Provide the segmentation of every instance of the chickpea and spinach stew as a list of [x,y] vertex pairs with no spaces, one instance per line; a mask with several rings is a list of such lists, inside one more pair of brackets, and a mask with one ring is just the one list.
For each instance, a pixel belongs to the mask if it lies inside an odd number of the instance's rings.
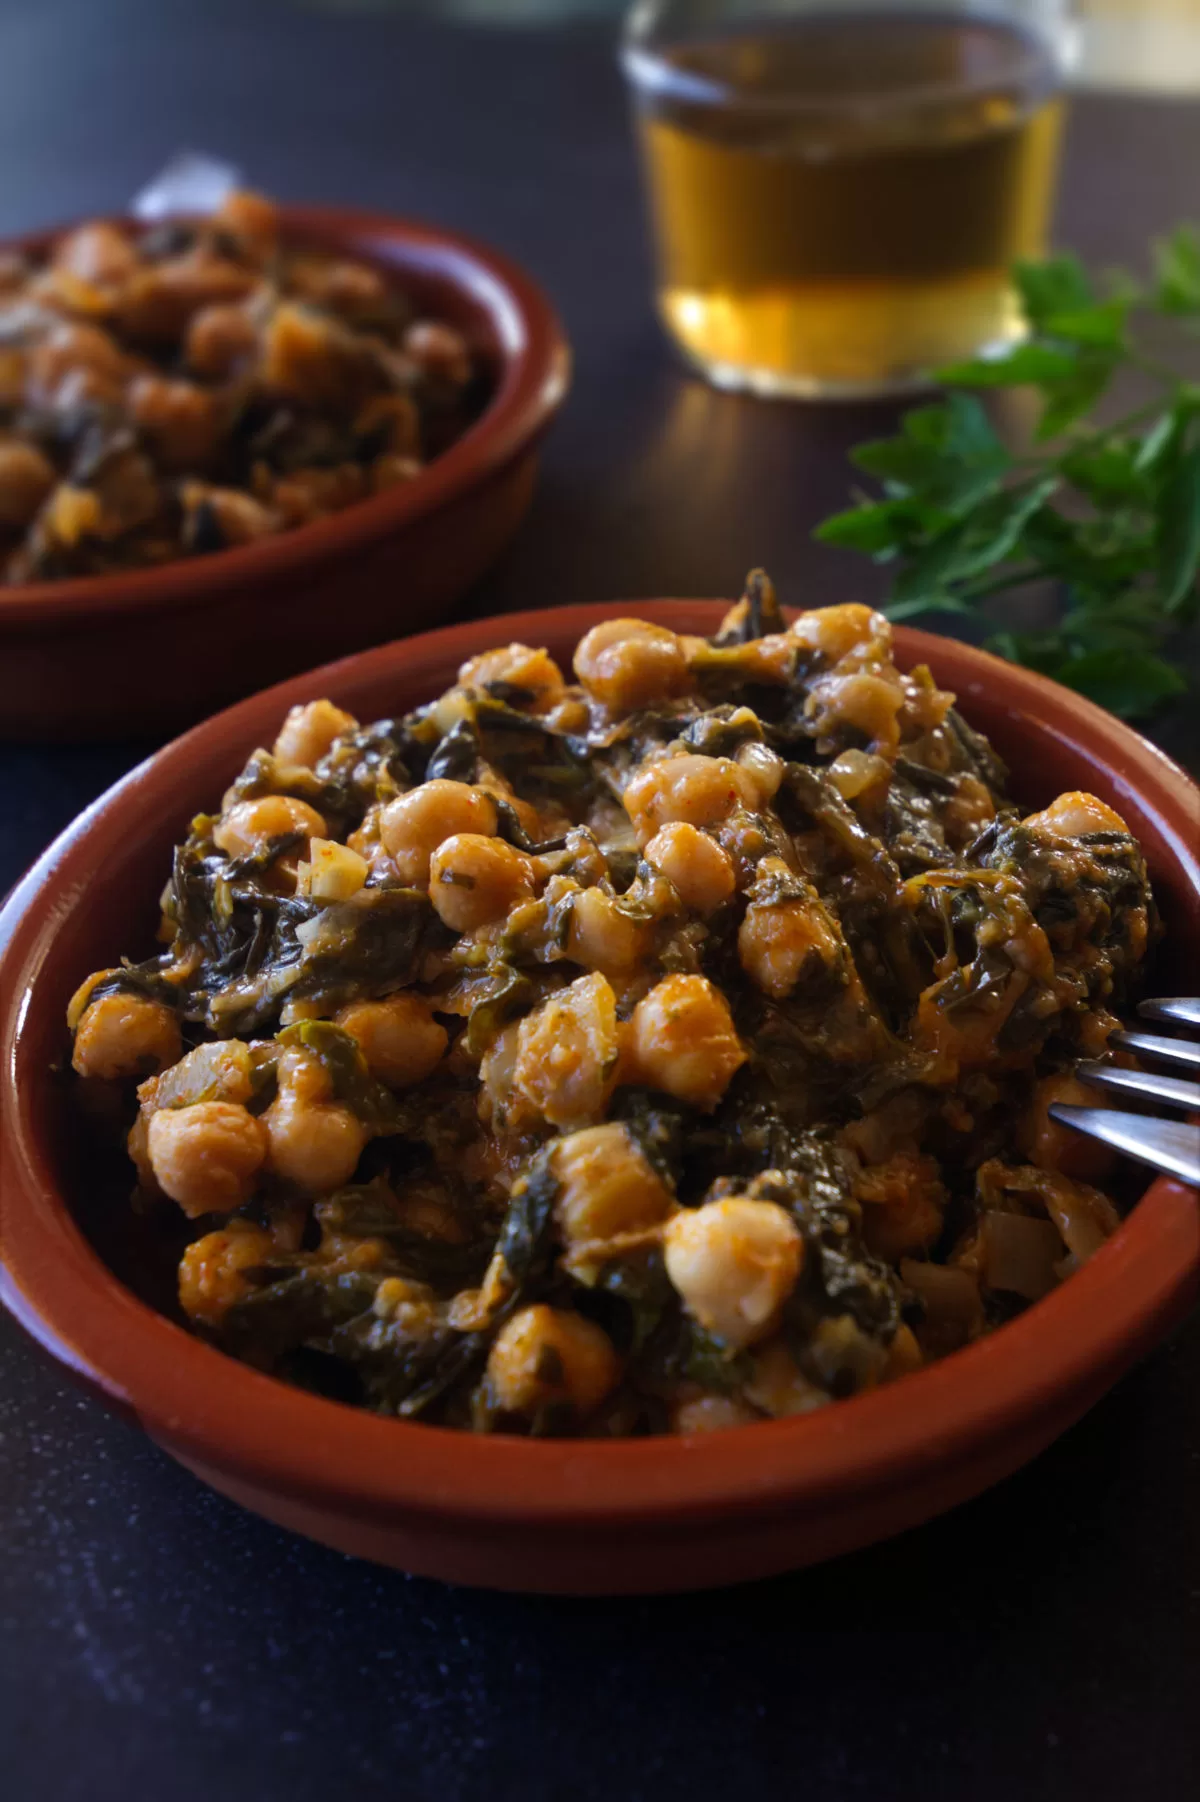
[[712,640],[613,617],[579,642],[571,685],[546,651],[514,643],[473,658],[438,701],[365,726],[324,699],[297,708],[177,850],[163,899],[160,955],[91,976],[71,1003],[75,1069],[91,1091],[141,1078],[129,1141],[140,1209],[181,1210],[194,1235],[177,1267],[179,1304],[197,1333],[258,1368],[380,1412],[482,1431],[608,1436],[706,1430],[808,1411],[898,1377],[988,1332],[1071,1274],[1118,1225],[1103,1191],[1106,1152],[1053,1123],[1049,1103],[1081,1097],[1074,1062],[1101,1053],[1157,926],[1142,853],[1120,817],[1097,797],[1073,792],[1025,818],[1005,795],[1005,769],[924,668],[898,673],[886,620],[863,605],[830,606],[786,620],[758,572]]
[[486,400],[486,382],[462,335],[445,322],[424,318],[400,286],[371,265],[286,243],[272,202],[250,192],[234,192],[209,218],[134,231],[104,221],[86,224],[63,236],[46,256],[0,258],[0,578],[15,585],[145,567],[248,543],[319,519],[411,478],[464,431]]

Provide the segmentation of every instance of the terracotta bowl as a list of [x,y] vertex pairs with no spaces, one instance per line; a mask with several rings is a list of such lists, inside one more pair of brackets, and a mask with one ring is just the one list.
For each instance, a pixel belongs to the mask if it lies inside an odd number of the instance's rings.
[[[65,1077],[65,1002],[83,974],[148,941],[172,843],[295,702],[327,694],[366,720],[403,709],[443,689],[465,656],[514,638],[547,645],[561,659],[609,609],[593,605],[463,624],[356,656],[258,695],[190,732],[126,777],[61,836],[15,892],[0,918],[0,1050],[12,1075],[0,1098],[0,1215],[4,1300],[38,1341],[208,1483],[270,1519],[341,1549],[429,1576],[510,1589],[589,1593],[664,1591],[759,1577],[844,1552],[927,1519],[1014,1470],[1071,1424],[1188,1310],[1200,1287],[1200,1202],[1170,1180],[1154,1181],[1113,1239],[1063,1287],[990,1337],[888,1388],[797,1418],[705,1436],[605,1443],[488,1438],[376,1417],[296,1390],[232,1361],[159,1315],[116,1279],[89,1244],[72,1211],[84,1192],[71,1155],[81,1136]],[[1012,764],[1014,792],[1034,806],[1071,787],[1092,789],[1119,809],[1145,846],[1169,930],[1156,978],[1160,992],[1196,992],[1200,951],[1200,794],[1170,761],[1107,713],[1042,678],[955,643],[905,629],[896,633],[902,666],[926,660]],[[723,608],[719,602],[638,603],[637,613],[692,632],[713,630]]]
[[[415,478],[330,518],[252,545],[136,572],[0,588],[0,739],[79,739],[150,734],[178,727],[263,685],[335,655],[419,628],[438,618],[488,567],[515,531],[532,498],[538,441],[566,394],[570,368],[569,346],[548,300],[526,274],[503,256],[454,234],[389,216],[339,209],[283,207],[280,214],[285,241],[367,260],[398,280],[424,310],[462,329],[488,375],[493,397],[465,434]],[[43,233],[0,244],[0,250],[42,251],[59,233]]]

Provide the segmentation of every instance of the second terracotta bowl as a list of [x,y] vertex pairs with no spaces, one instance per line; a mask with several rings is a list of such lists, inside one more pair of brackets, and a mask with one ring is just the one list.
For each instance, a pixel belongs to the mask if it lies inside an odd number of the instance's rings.
[[[546,297],[523,271],[493,250],[435,227],[348,209],[282,207],[281,232],[286,242],[371,262],[411,294],[422,311],[462,330],[491,386],[487,405],[463,435],[415,478],[328,518],[247,546],[138,571],[0,588],[0,739],[124,738],[175,729],[272,681],[347,650],[393,638],[436,620],[490,566],[516,529],[532,498],[539,440],[567,392],[571,358],[561,327]],[[58,234],[43,234],[0,246],[4,250],[40,251]]]
[[[6,1304],[48,1350],[209,1484],[272,1520],[341,1549],[419,1573],[498,1588],[585,1593],[659,1591],[726,1583],[811,1563],[919,1523],[1011,1472],[1072,1423],[1188,1310],[1200,1289],[1200,1200],[1175,1182],[1155,1180],[1114,1237],[1059,1290],[986,1339],[893,1385],[799,1419],[767,1422],[707,1436],[600,1443],[485,1437],[381,1418],[288,1387],[225,1357],[161,1315],[115,1278],[79,1226],[82,1181],[74,1152],[81,1133],[65,1068],[65,1003],[82,975],[150,942],[171,845],[296,702],[326,694],[366,720],[405,709],[441,691],[465,657],[514,638],[548,646],[561,660],[609,608],[580,607],[461,625],[363,654],[256,696],[189,733],[126,777],[56,841],[0,913],[0,1052],[9,1078],[0,1094],[0,1279]],[[926,661],[1011,764],[1013,793],[1036,807],[1063,789],[1089,788],[1118,808],[1145,847],[1169,932],[1155,975],[1160,992],[1195,992],[1200,973],[1200,794],[1171,762],[1111,716],[1044,679],[952,642],[901,629],[896,635],[901,666]],[[668,601],[621,608],[690,632],[712,631],[724,604]]]

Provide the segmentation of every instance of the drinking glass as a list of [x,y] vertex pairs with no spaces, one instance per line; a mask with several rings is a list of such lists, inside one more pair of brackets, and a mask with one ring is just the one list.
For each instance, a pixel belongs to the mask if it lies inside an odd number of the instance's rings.
[[1011,262],[1043,253],[1056,180],[1065,77],[1075,53],[1070,0],[922,0],[916,5],[877,0],[640,0],[627,17],[622,48],[642,150],[655,238],[659,310],[684,355],[714,384],[774,396],[866,396],[919,387],[939,365],[999,346],[1019,335],[1022,323],[1008,275]]

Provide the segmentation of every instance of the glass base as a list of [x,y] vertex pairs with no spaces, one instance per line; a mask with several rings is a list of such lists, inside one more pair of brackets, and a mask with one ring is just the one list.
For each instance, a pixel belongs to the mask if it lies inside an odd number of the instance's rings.
[[[838,380],[794,373],[786,374],[774,369],[747,367],[703,357],[672,339],[685,363],[711,385],[726,392],[745,393],[764,399],[833,402],[854,402],[910,396],[928,392],[937,386],[936,379],[929,370],[912,370],[874,379]],[[1006,347],[1011,340],[1003,340],[979,353],[986,356]]]
[[978,278],[961,278],[953,284],[910,283],[770,286],[747,291],[659,289],[658,309],[668,333],[690,365],[715,387],[769,398],[858,401],[915,394],[936,387],[934,371],[950,363],[996,352],[1023,335],[1021,311],[1006,280],[992,272]]

